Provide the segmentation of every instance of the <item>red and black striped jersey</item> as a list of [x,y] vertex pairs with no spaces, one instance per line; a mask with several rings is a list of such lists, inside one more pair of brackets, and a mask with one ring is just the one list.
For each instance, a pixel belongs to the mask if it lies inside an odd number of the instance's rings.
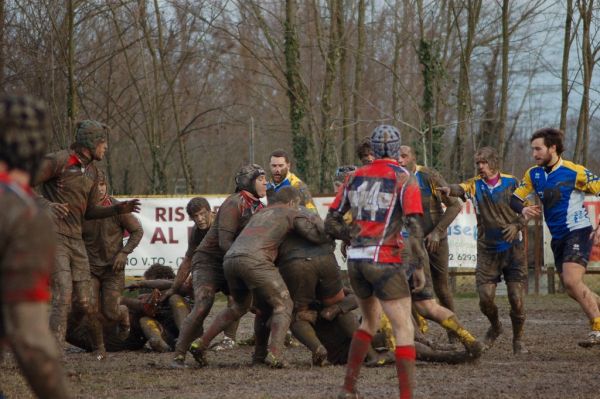
[[402,259],[401,254],[403,247],[402,231],[403,223],[403,216],[417,214],[422,215],[423,211],[419,186],[414,176],[395,161],[390,159],[379,159],[368,165],[359,168],[354,174],[349,176],[338,192],[334,201],[330,207],[330,211],[335,211],[343,214],[350,211],[352,218],[350,229],[351,245],[347,252],[349,259],[358,260],[371,260],[378,263],[399,263]]

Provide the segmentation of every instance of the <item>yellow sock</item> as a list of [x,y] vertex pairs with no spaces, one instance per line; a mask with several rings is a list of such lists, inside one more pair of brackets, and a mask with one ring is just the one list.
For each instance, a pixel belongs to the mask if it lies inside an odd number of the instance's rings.
[[421,333],[425,334],[428,332],[429,328],[427,321],[423,316],[418,313],[416,313],[417,321],[418,326]]
[[385,314],[382,314],[381,321],[381,330],[384,334],[386,338],[386,343],[388,347],[388,349],[393,350],[395,350],[396,345],[395,340],[391,323]]
[[590,323],[592,331],[600,331],[600,317],[597,317],[590,320]]
[[461,326],[455,316],[451,316],[440,323],[445,329],[452,331],[456,333],[462,343],[469,344],[475,342],[476,340],[466,329]]

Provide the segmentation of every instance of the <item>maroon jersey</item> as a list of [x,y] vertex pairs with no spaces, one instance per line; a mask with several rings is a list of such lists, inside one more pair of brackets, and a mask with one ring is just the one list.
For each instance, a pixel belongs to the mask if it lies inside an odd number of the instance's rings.
[[[108,218],[84,221],[82,229],[82,237],[84,241],[90,265],[95,266],[107,266],[113,264],[116,256],[119,252],[130,254],[138,245],[141,240],[143,233],[141,225],[137,218],[130,213],[118,215]],[[101,206],[111,206],[118,202],[115,198],[108,196]],[[126,230],[129,234],[129,238],[125,247],[123,244],[124,233]]]
[[24,302],[44,302],[50,300],[49,279],[54,264],[55,246],[55,237],[52,231],[52,222],[45,212],[41,211],[35,203],[33,195],[29,187],[20,185],[12,181],[6,173],[0,173],[0,241],[0,303],[6,304]]
[[320,244],[326,242],[327,238],[325,234],[321,219],[316,215],[310,215],[297,209],[281,204],[274,204],[256,213],[241,232],[227,253],[227,257],[245,256],[261,261],[274,262],[277,257],[279,246],[283,241],[287,234],[293,230],[301,236],[315,243]]
[[378,159],[372,163],[360,168],[344,182],[330,208],[330,212],[337,212],[341,214],[351,211],[352,221],[349,229],[351,246],[348,250],[348,259],[357,260],[369,260],[379,263],[401,263],[401,252],[403,248],[403,242],[401,232],[403,226],[402,217],[408,215],[417,214],[422,215],[423,211],[420,190],[415,177],[393,160],[387,159]]
[[241,191],[228,197],[219,208],[215,220],[206,234],[196,251],[202,252],[222,258],[229,249],[235,239],[240,232],[247,224],[251,216],[264,206],[259,199],[254,198],[251,194],[245,191]]

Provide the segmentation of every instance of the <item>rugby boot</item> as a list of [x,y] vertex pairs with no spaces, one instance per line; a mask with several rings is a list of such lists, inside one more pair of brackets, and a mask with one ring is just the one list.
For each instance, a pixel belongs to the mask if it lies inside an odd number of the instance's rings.
[[231,338],[227,336],[225,336],[221,342],[215,344],[212,348],[212,349],[216,351],[229,350],[235,348],[236,344],[236,342]]
[[386,365],[395,363],[395,358],[393,353],[388,351],[377,355],[378,356],[369,357],[365,361],[365,366],[370,368],[387,366]]
[[316,366],[321,367],[328,365],[327,356],[328,355],[327,351],[325,347],[321,345],[320,344],[312,354],[312,365]]
[[499,322],[495,325],[491,325],[488,329],[485,336],[484,341],[485,344],[488,349],[491,348],[496,340],[503,332],[502,324]]
[[520,354],[525,354],[529,353],[528,349],[527,349],[522,341],[524,323],[525,321],[525,315],[515,315],[511,312],[510,318],[511,317],[513,332],[513,354],[517,355]]
[[600,331],[591,331],[588,335],[587,339],[583,340],[578,343],[578,345],[584,348],[589,348],[595,346],[600,345]]
[[160,337],[153,336],[148,340],[148,344],[153,351],[161,353],[169,352],[171,351],[171,347]]
[[419,329],[421,333],[426,334],[429,330],[429,326],[427,321],[423,316],[418,313],[416,313],[416,319],[418,326]]
[[484,345],[479,341],[464,328],[459,322],[456,316],[451,316],[440,323],[442,327],[443,327],[447,330],[453,331],[458,337],[460,341],[463,345],[472,358],[476,358],[480,357],[484,349]]
[[289,364],[283,359],[274,355],[273,353],[269,352],[268,352],[266,358],[265,356],[264,363],[266,364],[270,367],[276,369],[288,368]]
[[170,365],[171,369],[183,369],[187,368],[187,367],[185,363],[185,356],[180,354],[176,356],[175,356],[172,361]]
[[199,367],[204,367],[208,365],[208,362],[206,358],[206,348],[201,338],[199,338],[193,342],[190,346],[189,352],[191,353],[197,363],[198,363]]

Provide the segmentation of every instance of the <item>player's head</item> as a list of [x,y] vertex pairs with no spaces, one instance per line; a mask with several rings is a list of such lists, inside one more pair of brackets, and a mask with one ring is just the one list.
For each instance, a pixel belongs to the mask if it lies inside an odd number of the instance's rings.
[[90,153],[90,155],[93,160],[100,161],[103,159],[108,148],[108,126],[97,121],[93,120],[84,120],[77,123],[75,131],[75,142],[72,147],[75,150],[87,149]]
[[204,230],[210,227],[211,219],[211,208],[209,203],[207,199],[203,197],[193,197],[188,203],[186,207],[186,211],[188,215],[194,222],[198,228]]
[[384,158],[390,158],[396,160],[399,158],[400,148],[400,132],[394,126],[388,125],[380,125],[374,129],[371,135],[371,145],[373,149],[374,156],[379,159]]
[[375,158],[372,146],[371,145],[371,137],[364,137],[362,141],[359,144],[356,149],[356,155],[359,160],[363,166],[372,162]]
[[564,134],[561,130],[553,128],[543,128],[535,131],[530,140],[533,156],[535,161],[538,166],[547,166],[556,162],[557,158],[560,157],[564,150]]
[[257,198],[262,198],[266,196],[267,184],[265,171],[260,165],[254,164],[249,164],[241,167],[235,177],[236,188],[236,192],[243,190],[249,192]]
[[499,159],[497,151],[491,147],[481,147],[475,154],[475,162],[477,169],[478,174],[482,177],[487,178],[494,177],[498,173],[499,169]]

